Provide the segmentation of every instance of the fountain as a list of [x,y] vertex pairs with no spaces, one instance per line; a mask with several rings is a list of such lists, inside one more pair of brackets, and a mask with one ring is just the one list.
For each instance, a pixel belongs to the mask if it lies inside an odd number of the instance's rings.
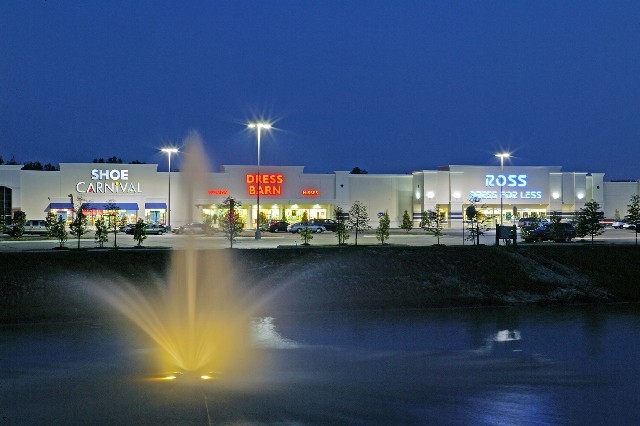
[[[195,237],[187,235],[184,249],[173,251],[166,284],[160,283],[153,295],[127,284],[99,287],[95,290],[101,298],[132,322],[149,337],[156,347],[158,367],[169,378],[191,376],[209,379],[240,369],[241,360],[248,362],[251,315],[248,302],[238,295],[234,286],[235,280],[231,265],[230,255],[226,250],[200,251],[195,249]],[[195,204],[193,195],[198,193],[198,187],[205,182],[207,169],[203,150],[197,134],[192,133],[185,142],[186,148],[184,154],[182,192],[186,199],[185,203],[192,209]]]

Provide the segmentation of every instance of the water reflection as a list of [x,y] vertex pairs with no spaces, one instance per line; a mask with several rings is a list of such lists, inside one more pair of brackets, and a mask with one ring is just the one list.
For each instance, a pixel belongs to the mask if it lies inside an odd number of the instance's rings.
[[500,426],[525,425],[550,425],[563,423],[560,417],[558,408],[554,406],[553,398],[548,394],[537,391],[527,386],[514,386],[509,388],[486,393],[481,396],[474,396],[467,399],[466,415],[468,420],[463,423]]

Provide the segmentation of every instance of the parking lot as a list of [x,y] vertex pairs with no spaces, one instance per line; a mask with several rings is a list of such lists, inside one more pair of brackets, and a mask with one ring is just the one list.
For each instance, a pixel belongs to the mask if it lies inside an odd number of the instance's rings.
[[[230,244],[223,234],[219,233],[212,236],[191,236],[170,234],[160,235],[148,235],[142,247],[153,248],[176,249],[185,248],[188,242],[193,242],[198,249],[228,248]],[[243,232],[234,244],[234,248],[245,249],[271,248],[302,245],[303,241],[299,234],[263,232],[261,240],[256,240],[253,230]],[[56,240],[33,236],[25,236],[20,241],[3,234],[0,238],[0,251],[42,250],[53,249],[59,245]],[[424,246],[437,244],[436,238],[420,230],[413,230],[408,233],[402,230],[392,230],[387,243],[395,245]],[[635,244],[635,231],[626,229],[619,229],[607,228],[603,234],[595,237],[594,241],[599,244]],[[445,235],[440,238],[440,243],[450,246],[459,245],[471,245],[471,241],[464,241],[461,229],[445,230]],[[335,246],[337,242],[336,234],[331,232],[325,232],[320,234],[313,234],[313,239],[309,242],[313,246]],[[374,230],[370,230],[364,234],[358,234],[358,245],[379,245],[380,243],[376,238]],[[132,235],[118,233],[117,240],[118,247],[124,249],[136,247],[136,243]],[[87,249],[97,247],[92,234],[88,234],[80,241],[80,248]],[[495,241],[495,230],[490,230],[481,237],[480,244],[493,245]],[[577,239],[569,243],[562,243],[569,245],[591,243],[590,237],[583,239]],[[70,248],[77,248],[77,240],[69,238],[64,245]],[[114,243],[113,234],[109,234],[109,241],[104,244],[106,248],[113,247]],[[352,246],[355,242],[355,234],[353,232],[347,242]],[[525,244],[518,238],[518,244]],[[549,242],[541,244],[559,244]]]

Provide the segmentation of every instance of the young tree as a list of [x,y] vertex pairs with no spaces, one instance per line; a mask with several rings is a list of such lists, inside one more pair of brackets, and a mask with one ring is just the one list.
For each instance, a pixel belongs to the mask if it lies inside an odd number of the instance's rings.
[[22,238],[25,230],[26,220],[26,212],[20,211],[15,211],[13,216],[12,223],[12,228],[10,234],[13,238]]
[[413,222],[409,215],[408,211],[406,210],[405,209],[403,216],[401,227],[401,229],[405,230],[407,233],[411,231],[413,227]]
[[205,234],[210,236],[214,234],[214,215],[213,217],[208,215],[204,218],[203,223],[205,231]]
[[621,221],[621,218],[620,213],[618,209],[615,209],[614,217],[614,221],[619,222]]
[[387,211],[385,211],[384,215],[380,217],[378,226],[376,230],[376,237],[381,243],[381,245],[384,245],[386,240],[388,240],[389,236],[390,223],[390,219]]
[[551,230],[550,228],[551,236],[552,240],[558,242],[564,241],[565,228],[561,222],[561,218],[558,212],[553,211],[549,218],[551,225],[550,224]]
[[77,248],[80,249],[80,242],[82,235],[88,232],[87,226],[88,222],[87,218],[82,208],[82,199],[79,200],[79,205],[75,213],[75,217],[70,224],[70,233],[77,238]]
[[312,230],[308,228],[309,220],[307,211],[304,211],[303,213],[301,222],[303,226],[300,231],[301,238],[304,240],[303,245],[309,245],[309,240],[313,239]]
[[47,235],[49,238],[53,238],[54,236],[53,237],[54,228],[58,220],[58,219],[57,215],[53,212],[49,212],[45,218],[45,225],[47,229]]
[[100,248],[104,248],[104,243],[108,241],[108,230],[107,225],[105,220],[102,217],[97,219],[95,223],[96,229],[94,239],[99,244]]
[[604,225],[600,221],[603,213],[599,211],[601,207],[595,200],[587,202],[584,207],[580,209],[577,220],[576,233],[578,233],[578,229],[585,232],[585,235],[590,235],[592,245],[594,242],[594,237],[603,233]]
[[59,243],[59,248],[63,248],[66,241],[68,237],[68,233],[66,229],[66,225],[65,221],[62,216],[59,216],[52,230],[51,235],[52,237],[57,239]]
[[334,217],[337,223],[337,227],[335,233],[338,240],[338,246],[346,245],[346,241],[349,237],[346,223],[344,210],[341,207],[337,206],[334,211]]
[[638,229],[640,226],[640,196],[637,194],[633,194],[630,199],[630,203],[628,206],[627,215],[625,215],[625,221],[628,223],[633,223],[635,226],[635,233],[636,241],[635,239],[636,246],[638,243]]
[[435,210],[429,210],[422,213],[422,219],[420,223],[420,227],[424,229],[424,231],[431,234],[437,238],[437,245],[440,245],[440,238],[445,235],[443,231],[444,227],[444,223],[446,219],[445,212],[438,208]]
[[244,223],[238,214],[237,209],[241,208],[241,204],[237,203],[234,198],[228,197],[217,207],[224,212],[220,219],[219,224],[225,236],[228,240],[230,244],[230,248],[233,248],[233,244],[242,231],[244,226]]
[[114,200],[110,200],[104,207],[104,211],[103,218],[106,218],[107,222],[107,228],[113,232],[114,236],[114,249],[118,249],[117,242],[117,234],[119,230],[119,227],[122,221],[119,216],[119,207]]
[[268,228],[268,218],[265,212],[260,212],[258,215],[258,226],[260,230],[267,230]]
[[368,215],[365,205],[356,199],[353,204],[349,212],[349,218],[347,224],[348,229],[355,231],[355,244],[357,247],[358,234],[363,232],[370,228]]
[[465,214],[468,221],[467,228],[469,232],[465,238],[470,241],[472,241],[474,245],[480,245],[480,237],[485,234],[487,228],[485,223],[486,219],[485,215],[479,210],[476,207],[476,202],[475,198],[470,200],[471,204],[466,208]]
[[588,229],[585,221],[581,219],[581,212],[577,211],[574,214],[573,221],[576,232],[576,236],[580,238],[583,238],[588,235]]
[[133,235],[134,239],[137,243],[137,247],[141,247],[142,246],[142,242],[147,238],[146,231],[146,225],[143,220],[142,218],[138,219],[133,229]]

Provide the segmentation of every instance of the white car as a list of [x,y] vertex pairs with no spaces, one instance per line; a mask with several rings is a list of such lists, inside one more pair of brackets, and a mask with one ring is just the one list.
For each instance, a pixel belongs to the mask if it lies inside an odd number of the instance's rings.
[[[47,235],[48,231],[45,220],[27,220],[25,224],[23,234],[42,235]],[[6,225],[4,231],[6,233],[10,235],[13,229],[13,225]]]
[[295,233],[300,233],[304,229],[308,229],[316,233],[321,233],[327,230],[324,226],[311,224],[309,223],[305,223],[299,222],[301,223],[296,223],[288,226],[287,228],[288,232]]

